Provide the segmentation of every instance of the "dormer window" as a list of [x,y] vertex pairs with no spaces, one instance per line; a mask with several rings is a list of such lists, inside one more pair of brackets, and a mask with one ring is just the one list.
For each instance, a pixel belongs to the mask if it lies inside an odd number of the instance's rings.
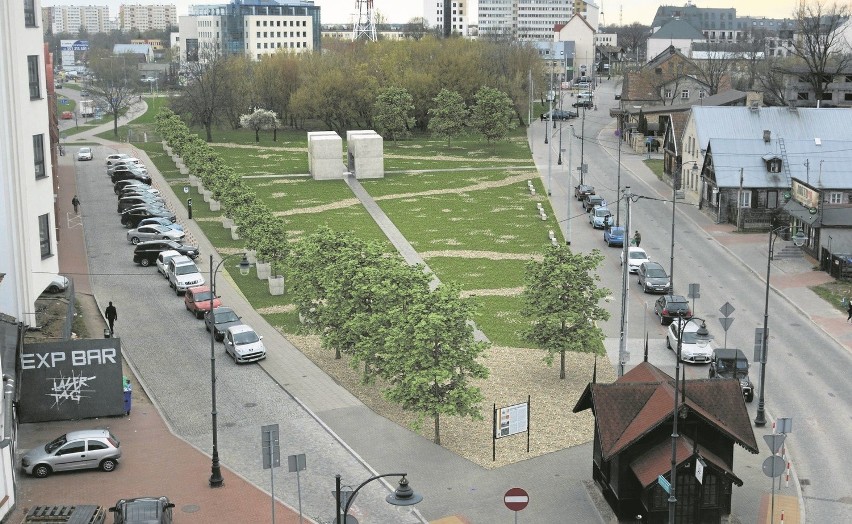
[[782,166],[782,159],[776,155],[772,154],[769,154],[762,157],[765,163],[767,171],[771,173],[780,173]]

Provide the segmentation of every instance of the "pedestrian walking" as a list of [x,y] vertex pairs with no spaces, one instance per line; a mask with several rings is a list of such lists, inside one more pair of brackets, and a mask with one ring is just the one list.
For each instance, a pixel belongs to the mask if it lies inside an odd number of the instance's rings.
[[847,322],[852,321],[852,301],[848,301],[847,311],[848,313]]
[[637,247],[639,247],[641,242],[641,235],[638,230],[636,230],[632,240],[632,243]]
[[108,322],[111,336],[114,334],[114,323],[117,319],[117,310],[114,306],[112,302],[110,301],[108,306],[105,311],[105,316]]
[[74,211],[75,214],[79,214],[78,210],[80,205],[80,201],[77,196],[76,193],[72,199],[72,203]]

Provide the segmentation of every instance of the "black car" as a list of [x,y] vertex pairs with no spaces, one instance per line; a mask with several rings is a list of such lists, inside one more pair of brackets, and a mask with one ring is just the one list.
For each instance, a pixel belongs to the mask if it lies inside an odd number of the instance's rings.
[[143,497],[131,499],[122,499],[117,502],[115,506],[109,508],[109,511],[114,513],[114,524],[173,524],[172,510],[175,506],[166,496],[160,497]]
[[130,209],[143,205],[151,205],[160,207],[164,207],[165,203],[161,197],[153,195],[147,196],[138,195],[140,196],[128,196],[119,198],[117,206],[117,212],[121,213]]
[[121,180],[137,180],[149,185],[150,185],[152,180],[150,176],[144,171],[132,168],[121,168],[114,171],[111,176],[111,180],[113,184]]
[[754,387],[748,375],[749,366],[749,362],[743,351],[739,349],[729,348],[714,348],[709,370],[709,378],[733,378],[739,381],[745,401],[752,402],[754,395]]
[[114,183],[114,193],[118,195],[125,189],[132,186],[139,187],[145,189],[151,188],[150,184],[134,179],[127,179],[123,180],[120,180]]
[[578,117],[578,113],[566,110],[555,109],[542,114],[539,117],[543,120],[551,120],[551,112],[552,114],[552,120],[568,120]]
[[691,319],[692,315],[688,300],[684,297],[679,295],[664,295],[655,301],[655,313],[659,316],[661,326],[670,323],[676,318]]
[[134,250],[133,261],[144,266],[148,266],[155,263],[160,252],[170,250],[178,251],[182,255],[195,259],[199,256],[199,251],[197,246],[193,246],[170,240],[154,240],[150,241],[137,243]]
[[658,292],[666,294],[671,293],[671,281],[664,268],[658,263],[649,261],[641,264],[637,273],[638,277],[638,284],[643,287],[644,293]]
[[591,99],[582,99],[572,104],[572,107],[577,108],[591,108],[595,105]]
[[121,214],[121,224],[128,228],[133,228],[138,227],[139,222],[144,218],[161,217],[168,218],[172,222],[176,222],[176,215],[168,209],[154,206],[146,206],[144,207],[132,209]]
[[241,319],[231,308],[223,306],[213,308],[213,313],[212,322],[209,310],[205,315],[205,327],[208,332],[212,329],[215,340],[222,341],[227,330],[233,326],[242,324]]
[[119,199],[123,198],[136,196],[149,197],[155,197],[162,198],[158,192],[152,192],[150,186],[128,186],[120,191],[117,195]]
[[591,194],[586,196],[583,200],[583,207],[587,212],[591,212],[592,209],[597,206],[603,206],[605,205],[603,197],[595,194]]
[[591,195],[595,195],[595,189],[593,186],[586,184],[580,184],[575,187],[575,196],[578,201],[583,201],[587,196]]

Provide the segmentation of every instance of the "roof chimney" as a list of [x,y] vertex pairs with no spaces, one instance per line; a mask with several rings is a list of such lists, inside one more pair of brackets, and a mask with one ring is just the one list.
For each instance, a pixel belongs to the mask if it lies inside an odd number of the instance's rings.
[[771,131],[769,130],[764,130],[763,133],[763,140],[765,143],[769,143],[771,138]]

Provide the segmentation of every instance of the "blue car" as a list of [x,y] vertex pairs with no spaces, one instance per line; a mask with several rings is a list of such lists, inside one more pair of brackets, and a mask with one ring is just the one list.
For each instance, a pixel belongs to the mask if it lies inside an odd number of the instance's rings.
[[147,218],[140,221],[139,226],[146,225],[151,225],[153,224],[165,226],[178,231],[183,231],[183,228],[180,224],[171,222],[168,218],[160,217],[150,217],[152,218]]
[[623,247],[624,241],[624,227],[611,227],[604,230],[604,240],[610,248],[611,247],[616,246]]

